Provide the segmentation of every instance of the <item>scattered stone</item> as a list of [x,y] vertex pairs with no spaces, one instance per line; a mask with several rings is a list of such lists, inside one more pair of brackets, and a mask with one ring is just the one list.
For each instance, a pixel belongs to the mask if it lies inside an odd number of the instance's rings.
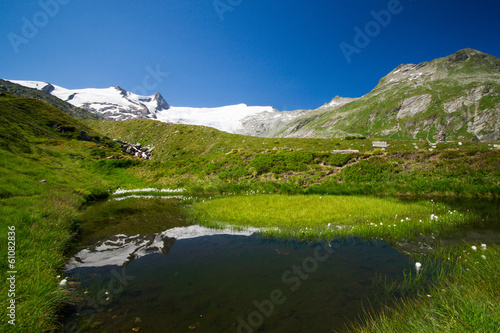
[[102,325],[104,323],[102,322],[97,321],[93,323],[92,323],[91,327],[94,328],[95,328]]
[[348,149],[350,150],[332,150],[331,153],[334,154],[344,154],[359,153],[359,150],[354,150]]
[[115,141],[119,143],[120,143],[122,151],[127,154],[128,154],[145,159],[151,159],[152,155],[152,151],[154,150],[154,147],[150,148],[151,147],[143,147],[140,143],[134,144],[129,143],[124,141],[116,140]]
[[446,132],[442,131],[438,134],[437,141],[440,142],[446,142]]
[[78,136],[78,140],[84,141],[88,141],[90,142],[94,141],[92,137],[84,131],[80,131]]

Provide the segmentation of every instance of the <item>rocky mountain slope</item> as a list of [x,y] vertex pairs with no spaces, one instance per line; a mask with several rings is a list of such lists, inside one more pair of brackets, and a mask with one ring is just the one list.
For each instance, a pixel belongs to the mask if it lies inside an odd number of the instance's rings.
[[69,115],[77,119],[103,119],[100,115],[96,114],[75,106],[60,99],[42,90],[38,90],[33,88],[26,87],[9,81],[0,79],[0,91],[3,91],[18,97],[22,97],[33,98],[44,101]]
[[[264,136],[295,137],[320,137],[363,136],[431,140],[429,141],[461,140],[500,141],[500,59],[473,49],[463,49],[452,55],[416,65],[412,64],[401,65],[385,76],[371,92],[357,99],[345,100],[338,98],[316,110],[304,111],[287,121],[282,121],[277,132],[275,126],[256,134]],[[279,123],[277,119],[273,119],[274,124]],[[284,114],[281,119],[287,119]]]

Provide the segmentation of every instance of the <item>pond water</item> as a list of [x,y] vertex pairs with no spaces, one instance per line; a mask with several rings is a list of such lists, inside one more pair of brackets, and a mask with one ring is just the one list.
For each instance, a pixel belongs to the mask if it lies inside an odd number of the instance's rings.
[[[338,243],[308,245],[302,243],[265,240],[257,236],[235,235],[216,235],[177,239],[166,234],[132,237],[117,236],[78,253],[68,266],[67,276],[71,280],[81,282],[80,289],[89,291],[84,295],[85,303],[69,322],[76,319],[89,325],[84,331],[93,332],[130,332],[133,328],[148,332],[253,332],[325,332],[338,328],[361,312],[362,306],[378,302],[374,283],[378,273],[396,279],[403,270],[409,270],[411,265],[407,258],[383,243],[365,243],[354,240]],[[192,227],[176,229],[178,235],[183,229],[192,237]],[[200,235],[205,231],[199,226]]]
[[[164,216],[154,207],[166,205],[153,202],[151,207],[143,207],[135,212],[119,208],[114,217],[90,218],[74,256],[67,265],[65,274],[78,295],[74,309],[65,319],[66,332],[316,332],[341,331],[347,323],[357,320],[364,310],[377,311],[384,303],[389,302],[379,278],[393,281],[414,270],[414,262],[404,255],[402,249],[395,250],[382,241],[365,242],[358,239],[309,244],[301,242],[264,239],[250,231],[214,230],[188,224],[175,209],[175,202]],[[100,215],[116,208],[116,204],[103,203],[95,208]]]

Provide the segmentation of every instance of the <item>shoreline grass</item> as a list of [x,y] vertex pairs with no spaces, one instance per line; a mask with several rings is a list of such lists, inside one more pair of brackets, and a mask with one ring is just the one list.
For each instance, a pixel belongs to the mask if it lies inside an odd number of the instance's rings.
[[[385,308],[381,313],[373,315],[366,311],[363,322],[350,324],[343,332],[370,333],[399,333],[470,332],[500,332],[500,308],[499,304],[500,290],[500,247],[496,245],[490,245],[483,251],[479,245],[473,245],[477,250],[463,246],[450,249],[447,258],[440,258],[456,263],[450,273],[443,276],[429,289],[415,297],[409,297],[401,299],[391,306]],[[437,267],[438,272],[441,267]]]
[[243,196],[239,195],[220,197],[209,200],[203,199],[195,201],[188,209],[187,214],[194,220],[201,224],[211,224],[215,223],[268,229],[262,232],[264,236],[275,238],[294,238],[312,241],[316,239],[328,240],[351,236],[370,238],[377,237],[396,240],[407,239],[424,234],[438,233],[471,223],[477,216],[472,213],[453,210],[447,205],[428,200],[423,201],[409,202],[391,198],[382,198],[365,196],[273,195],[254,194]]

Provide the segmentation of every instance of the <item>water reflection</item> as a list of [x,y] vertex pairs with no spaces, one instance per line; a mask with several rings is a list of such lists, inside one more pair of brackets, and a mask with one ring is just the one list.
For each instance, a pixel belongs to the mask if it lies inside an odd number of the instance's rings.
[[115,265],[120,266],[127,265],[134,260],[149,254],[158,253],[166,255],[177,240],[184,239],[189,239],[206,236],[221,235],[239,235],[250,236],[255,232],[252,229],[240,231],[229,229],[211,229],[196,225],[185,227],[178,227],[167,230],[161,233],[150,235],[136,235],[130,236],[122,234],[112,236],[98,242],[78,252],[69,262],[66,266],[66,270],[70,270],[79,267],[97,267],[111,265]]
[[[76,322],[86,332],[129,332],[133,329],[148,332],[324,332],[342,328],[347,321],[356,319],[364,306],[369,304],[376,310],[383,298],[380,288],[373,287],[377,275],[383,275],[392,281],[413,268],[410,260],[381,241],[365,242],[355,239],[332,243],[307,244],[293,241],[265,240],[249,231],[228,235],[228,231],[213,230],[192,226],[184,228],[173,228],[158,234],[147,236],[116,235],[79,252],[68,266],[67,274],[71,280],[80,281],[83,301],[76,313],[68,318],[68,327]],[[102,302],[96,306],[98,298]]]

